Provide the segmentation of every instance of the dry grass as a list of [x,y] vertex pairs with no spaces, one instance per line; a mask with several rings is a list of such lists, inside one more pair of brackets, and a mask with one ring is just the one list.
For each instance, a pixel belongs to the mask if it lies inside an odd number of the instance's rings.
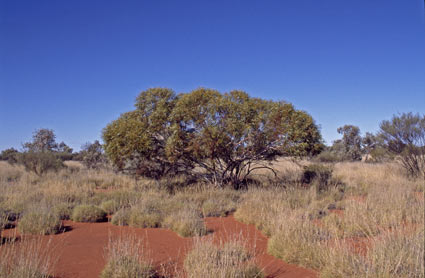
[[115,238],[110,237],[105,253],[106,260],[107,262],[101,274],[100,278],[132,278],[136,277],[141,278],[148,278],[155,277],[155,272],[148,255],[144,249],[141,240],[130,234],[124,235],[122,234]]
[[54,247],[52,245],[50,241],[45,242],[40,238],[25,238],[18,242],[13,241],[7,242],[0,249],[0,278],[48,278],[53,277],[52,272],[56,262],[52,255]]
[[214,245],[211,238],[203,239],[196,238],[195,240],[193,249],[188,253],[185,259],[184,264],[185,277],[190,278],[196,278],[200,277],[209,278],[259,278],[263,277],[263,273],[256,265],[252,255],[246,250],[246,242],[242,239],[234,239],[228,242],[221,242],[217,245]]
[[[423,260],[417,259],[423,255],[424,209],[424,198],[417,193],[424,190],[424,181],[408,179],[399,165],[392,163],[379,164],[359,163],[339,163],[335,165],[333,173],[335,179],[343,182],[346,187],[330,188],[321,191],[314,187],[308,187],[301,183],[303,168],[310,162],[300,161],[294,163],[286,158],[273,163],[279,177],[275,179],[267,172],[258,172],[252,178],[263,184],[254,186],[245,191],[235,191],[231,189],[217,189],[210,185],[196,184],[187,187],[183,176],[159,181],[144,179],[136,181],[132,178],[105,170],[99,171],[88,170],[74,163],[67,163],[72,167],[42,177],[26,172],[20,167],[0,162],[0,214],[13,218],[18,217],[18,227],[27,212],[39,208],[47,208],[61,219],[69,218],[72,210],[81,205],[100,206],[113,216],[112,223],[118,225],[130,225],[138,227],[165,227],[173,230],[182,236],[198,236],[207,233],[203,218],[211,216],[224,216],[233,212],[237,220],[254,225],[270,237],[269,252],[283,260],[319,270],[322,277],[380,277],[384,278],[407,277],[423,277]],[[201,252],[208,243],[202,242],[200,246],[198,268],[209,267],[205,254]],[[370,244],[363,246],[364,252],[360,252],[347,242],[358,240]],[[331,213],[330,208],[340,208],[340,214]],[[219,245],[213,252],[222,252]],[[189,263],[195,267],[194,259]]]

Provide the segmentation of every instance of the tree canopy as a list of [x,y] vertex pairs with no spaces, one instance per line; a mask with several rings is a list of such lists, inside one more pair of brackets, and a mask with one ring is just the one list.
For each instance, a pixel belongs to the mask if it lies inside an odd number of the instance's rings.
[[267,163],[279,156],[306,156],[318,153],[323,146],[320,132],[312,117],[305,112],[297,110],[290,103],[271,101],[251,97],[243,91],[232,91],[224,94],[212,89],[200,88],[191,92],[177,95],[170,89],[154,88],[142,92],[136,99],[136,109],[123,114],[104,129],[103,134],[106,153],[116,167],[122,170],[132,168],[140,174],[158,177],[168,174],[187,173],[196,166],[203,169],[202,174],[204,178],[217,184],[231,183],[238,187],[252,171],[263,168],[271,169]]

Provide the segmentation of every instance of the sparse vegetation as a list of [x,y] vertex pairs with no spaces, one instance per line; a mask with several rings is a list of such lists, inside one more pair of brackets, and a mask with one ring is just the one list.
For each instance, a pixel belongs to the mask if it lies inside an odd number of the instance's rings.
[[[394,161],[368,163],[351,161],[326,163],[292,158],[282,158],[277,161],[266,161],[276,174],[265,169],[256,171],[250,178],[234,187],[232,183],[218,183],[212,179],[195,180],[209,173],[200,167],[191,169],[191,174],[161,177],[155,174],[150,178],[124,174],[105,168],[90,168],[76,161],[66,162],[67,167],[37,173],[29,170],[19,163],[0,162],[0,229],[3,235],[10,233],[15,225],[20,233],[36,238],[56,233],[61,230],[61,220],[69,219],[80,222],[93,222],[106,221],[109,213],[113,225],[130,226],[119,230],[135,230],[143,228],[168,228],[182,237],[197,237],[193,249],[186,256],[183,273],[172,273],[178,277],[262,277],[261,269],[257,267],[251,249],[238,242],[213,244],[206,225],[205,217],[224,217],[232,213],[238,221],[254,225],[268,237],[268,253],[285,261],[317,270],[321,278],[423,277],[424,199],[423,193],[425,188],[421,175],[407,174],[405,165],[397,157]],[[107,257],[108,261],[101,277],[134,277],[154,277],[153,265],[141,250],[136,238],[128,239],[111,240]],[[0,277],[28,277],[22,272],[16,274],[11,270],[36,269],[30,277],[46,277],[49,272],[34,256],[20,266],[14,256],[10,260],[0,261]],[[389,141],[374,143],[378,136],[368,134],[367,154],[372,156],[374,151],[387,145]],[[0,253],[2,259],[10,248],[21,249],[20,244],[9,243],[10,238],[3,237]],[[139,253],[123,249],[130,240],[138,248]],[[39,151],[35,155],[52,154],[48,151]],[[415,143],[414,150],[422,150],[419,143]],[[361,151],[366,153],[364,137]],[[359,133],[354,132],[357,145]],[[351,134],[351,127],[345,131]]]

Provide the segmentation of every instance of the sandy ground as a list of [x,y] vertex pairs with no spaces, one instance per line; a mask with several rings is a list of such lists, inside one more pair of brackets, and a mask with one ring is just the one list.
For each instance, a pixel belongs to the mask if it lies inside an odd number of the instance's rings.
[[[192,248],[193,238],[182,238],[172,231],[164,229],[121,227],[112,225],[108,223],[77,223],[65,220],[64,224],[68,231],[54,236],[44,236],[45,239],[51,239],[50,246],[53,246],[53,253],[56,260],[55,269],[55,278],[98,278],[105,264],[105,251],[109,238],[129,233],[143,239],[144,248],[149,254],[158,271],[173,272],[171,271],[181,269],[185,254]],[[282,261],[266,254],[267,240],[253,225],[247,225],[236,221],[233,216],[223,218],[210,217],[205,219],[207,227],[211,232],[205,237],[211,237],[214,242],[226,241],[230,239],[243,238],[247,240],[249,249],[255,254],[255,260],[264,271],[268,278],[314,278],[319,276],[314,271],[287,264]],[[3,231],[4,237],[16,234],[15,228]]]

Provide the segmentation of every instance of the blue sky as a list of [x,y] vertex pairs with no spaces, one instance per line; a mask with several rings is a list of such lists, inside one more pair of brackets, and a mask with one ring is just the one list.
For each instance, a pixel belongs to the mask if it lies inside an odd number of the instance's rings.
[[0,0],[0,150],[10,147],[20,148],[21,143],[31,140],[32,132],[38,128],[50,128],[55,131],[58,141],[64,141],[77,150],[86,142],[100,139],[102,128],[122,113],[133,109],[134,100],[140,91],[157,86],[173,88],[176,92],[186,92],[201,86],[226,91],[237,89],[245,90],[252,96],[291,102],[299,109],[309,112],[320,126],[322,134],[328,144],[339,137],[335,129],[345,124],[358,125],[363,132],[377,130],[380,121],[402,112],[425,112],[425,41],[424,2],[420,0],[368,0],[346,1],[336,0],[224,1],[48,1]]

